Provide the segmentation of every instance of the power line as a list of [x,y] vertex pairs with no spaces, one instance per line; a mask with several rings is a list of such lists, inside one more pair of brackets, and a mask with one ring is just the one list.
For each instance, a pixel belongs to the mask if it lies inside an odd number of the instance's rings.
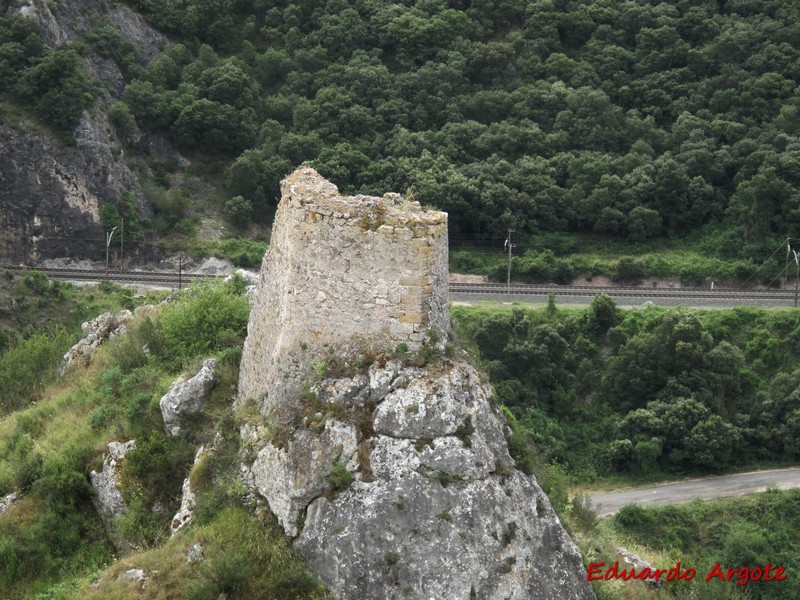
[[[745,282],[741,284],[740,288],[742,288],[763,268],[775,255],[779,250],[783,248],[783,247],[787,240],[781,241],[781,243],[772,254],[772,255],[761,264],[756,271],[751,274]],[[780,272],[782,274],[786,269]],[[773,282],[775,281],[773,278]]]

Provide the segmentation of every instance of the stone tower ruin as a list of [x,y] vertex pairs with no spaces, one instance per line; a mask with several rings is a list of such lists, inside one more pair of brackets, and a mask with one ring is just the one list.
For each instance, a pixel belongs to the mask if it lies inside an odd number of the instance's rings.
[[269,251],[264,260],[244,348],[238,396],[261,401],[268,392],[268,405],[296,392],[314,363],[332,353],[349,351],[354,341],[390,351],[403,342],[413,352],[432,330],[444,338],[448,329],[448,276],[447,213],[422,210],[418,202],[405,200],[395,193],[379,197],[341,196],[336,187],[310,168],[301,168],[282,182],[282,196],[275,219]]

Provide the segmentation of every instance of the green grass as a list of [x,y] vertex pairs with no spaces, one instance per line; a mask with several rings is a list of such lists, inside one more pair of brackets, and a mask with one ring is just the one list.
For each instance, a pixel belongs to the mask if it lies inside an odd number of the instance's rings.
[[[130,323],[127,334],[114,338],[95,352],[88,367],[75,368],[67,377],[45,385],[35,399],[0,420],[0,494],[19,489],[23,497],[0,522],[0,597],[47,598],[85,597],[85,591],[75,592],[114,561],[114,551],[92,505],[87,473],[100,468],[100,459],[109,441],[137,440],[137,448],[128,455],[118,471],[122,492],[129,508],[119,528],[138,548],[158,551],[169,540],[168,524],[178,507],[181,481],[187,474],[197,446],[211,442],[219,431],[224,441],[206,476],[219,484],[198,492],[199,513],[209,530],[209,548],[218,556],[187,580],[195,586],[180,597],[164,591],[160,597],[204,598],[205,590],[219,589],[214,598],[224,591],[252,590],[255,597],[314,597],[319,586],[307,573],[274,530],[245,515],[224,517],[225,511],[242,502],[235,478],[239,436],[230,411],[249,305],[239,285],[218,282],[191,287],[180,299]],[[165,436],[158,402],[180,371],[195,372],[204,358],[217,356],[216,386],[202,416],[187,420],[184,439]],[[242,530],[252,527],[256,539],[240,556],[227,550],[247,537]],[[280,566],[276,571],[250,568],[254,561],[264,559]],[[109,597],[121,597],[111,581]],[[176,580],[168,586],[185,585]]]

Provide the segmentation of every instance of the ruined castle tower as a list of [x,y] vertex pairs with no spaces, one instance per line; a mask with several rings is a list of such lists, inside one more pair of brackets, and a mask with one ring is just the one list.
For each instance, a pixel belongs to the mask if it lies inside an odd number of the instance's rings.
[[[345,600],[433,599],[462,600],[592,600],[581,557],[535,479],[517,470],[508,450],[506,421],[491,401],[491,390],[464,357],[449,356],[428,344],[423,352],[414,354],[430,331],[443,337],[448,328],[446,214],[422,211],[418,205],[391,194],[382,198],[344,197],[311,169],[301,169],[285,179],[269,252],[264,262],[242,360],[238,404],[243,448],[241,474],[256,498],[267,505],[315,574],[327,585],[333,597]],[[321,368],[331,356],[342,357],[349,368],[331,371]],[[398,344],[405,344],[410,352],[393,352]],[[379,351],[364,354],[365,344]],[[258,412],[245,408],[255,400]]]
[[300,168],[282,182],[282,196],[274,222],[270,247],[263,264],[245,344],[239,386],[239,398],[262,400],[266,391],[269,405],[298,392],[300,382],[307,377],[312,364],[331,353],[348,351],[354,340],[391,351],[402,342],[415,351],[431,329],[444,338],[448,329],[447,213],[422,210],[417,202],[403,200],[398,194],[388,194],[381,198],[361,196],[346,197],[311,168]]

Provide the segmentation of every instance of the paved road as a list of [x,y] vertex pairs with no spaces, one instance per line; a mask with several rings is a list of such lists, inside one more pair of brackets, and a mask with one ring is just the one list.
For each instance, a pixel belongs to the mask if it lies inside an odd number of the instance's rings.
[[683,480],[607,493],[594,494],[590,496],[591,501],[601,517],[612,515],[625,505],[634,504],[646,506],[683,503],[698,498],[707,500],[711,499],[743,495],[763,491],[770,487],[785,489],[800,487],[800,467],[789,468]]

